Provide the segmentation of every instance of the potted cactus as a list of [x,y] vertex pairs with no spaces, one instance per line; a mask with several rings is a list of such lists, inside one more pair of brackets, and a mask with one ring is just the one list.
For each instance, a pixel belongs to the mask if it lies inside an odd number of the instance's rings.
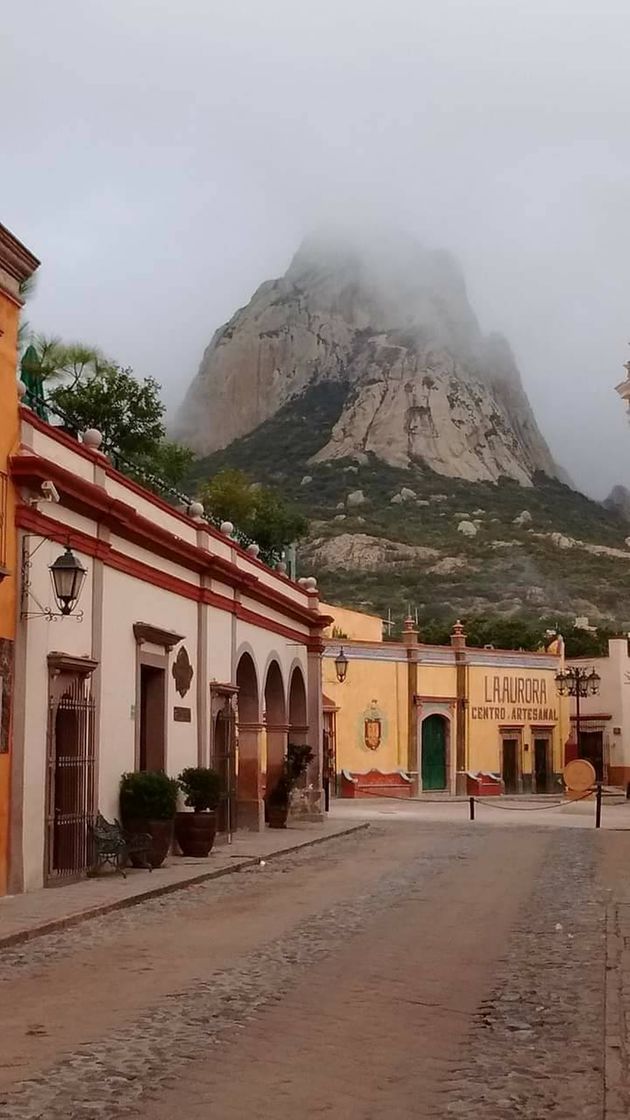
[[223,796],[223,785],[220,775],[212,768],[190,767],[182,771],[178,779],[178,784],[185,797],[185,805],[192,811],[176,813],[175,835],[183,856],[206,858],[212,849],[216,833],[216,810]]
[[123,774],[120,786],[120,809],[123,826],[128,831],[134,833],[148,833],[152,838],[152,847],[149,854],[149,862],[154,869],[161,866],[172,845],[174,820],[177,806],[178,786],[176,781],[170,778],[162,771],[142,771]]

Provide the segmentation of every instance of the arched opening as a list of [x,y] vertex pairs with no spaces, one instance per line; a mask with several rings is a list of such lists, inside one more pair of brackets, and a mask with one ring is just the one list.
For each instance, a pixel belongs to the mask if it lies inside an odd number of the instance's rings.
[[448,721],[444,716],[433,714],[424,719],[422,725],[422,756],[421,765],[422,791],[446,791],[448,778],[447,767]]
[[308,731],[307,706],[305,682],[301,668],[297,667],[292,672],[289,694],[289,737],[291,742],[305,742]]
[[239,827],[259,830],[262,826],[262,781],[260,751],[260,736],[261,730],[260,705],[257,674],[253,660],[249,653],[243,653],[238,663],[236,675],[236,682],[238,689],[238,776],[237,780],[238,802],[237,810]]
[[266,752],[266,773],[265,790],[270,793],[281,775],[286,755],[288,726],[287,726],[284,684],[278,661],[272,660],[269,665],[266,678],[264,696],[265,708]]

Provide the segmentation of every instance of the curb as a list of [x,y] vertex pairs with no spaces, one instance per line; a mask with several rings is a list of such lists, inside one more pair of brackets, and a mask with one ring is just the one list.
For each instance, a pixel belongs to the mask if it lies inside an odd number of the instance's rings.
[[365,822],[328,835],[319,836],[262,856],[243,857],[235,860],[233,865],[219,869],[206,871],[191,878],[148,889],[139,894],[130,897],[95,905],[84,911],[64,917],[53,919],[28,929],[4,936],[0,935],[0,950],[22,943],[28,942],[42,936],[78,925],[84,922],[111,912],[127,909],[159,897],[174,893],[205,882],[231,875],[259,864],[261,859],[268,862],[299,851],[362,831],[369,829],[369,822]]

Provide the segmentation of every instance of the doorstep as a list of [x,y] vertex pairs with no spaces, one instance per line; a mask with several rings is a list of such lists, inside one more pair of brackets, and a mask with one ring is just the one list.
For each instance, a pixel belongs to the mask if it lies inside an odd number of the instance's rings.
[[289,825],[288,829],[236,834],[231,844],[219,843],[207,859],[193,859],[171,856],[162,867],[153,871],[128,869],[126,879],[115,873],[108,873],[63,886],[39,889],[25,894],[0,898],[0,948],[26,941],[73,925],[108,912],[137,905],[146,900],[242,870],[254,865],[262,859],[270,859],[367,828],[369,824],[350,825],[343,823],[336,824],[328,820],[321,824]]

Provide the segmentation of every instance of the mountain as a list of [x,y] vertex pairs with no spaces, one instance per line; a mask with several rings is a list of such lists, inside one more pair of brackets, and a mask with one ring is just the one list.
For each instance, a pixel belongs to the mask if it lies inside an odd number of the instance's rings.
[[313,461],[353,459],[360,462],[370,453],[389,465],[404,468],[421,462],[443,476],[495,482],[505,476],[529,487],[537,471],[556,478],[560,474],[538,428],[507,341],[496,335],[484,336],[470,306],[461,272],[448,253],[428,251],[414,241],[389,233],[362,245],[335,237],[310,239],[300,248],[284,277],[261,284],[248,305],[215,333],[178,415],[174,433],[201,455],[211,454],[252,431],[314,385],[332,385],[343,392],[342,407],[326,443],[317,450]]
[[350,243],[317,239],[301,247],[284,278],[263,284],[246,307],[214,335],[180,412],[175,432],[199,452],[192,483],[228,466],[242,468],[257,481],[275,486],[310,517],[310,533],[298,552],[301,573],[317,575],[324,598],[380,613],[402,616],[411,603],[426,619],[478,613],[553,618],[583,616],[630,625],[630,555],[628,527],[616,508],[608,509],[571,489],[539,432],[507,342],[495,336],[484,337],[471,309],[459,269],[447,254],[428,252],[412,242],[384,239],[360,249]]
[[618,514],[625,522],[630,522],[630,492],[624,485],[616,485],[612,490],[610,494],[603,504],[608,509]]

